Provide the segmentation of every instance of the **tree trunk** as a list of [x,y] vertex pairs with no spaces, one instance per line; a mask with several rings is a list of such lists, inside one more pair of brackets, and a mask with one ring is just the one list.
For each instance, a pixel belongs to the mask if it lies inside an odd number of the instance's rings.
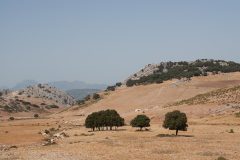
[[142,131],[142,127],[140,127],[140,131]]
[[176,131],[176,137],[178,134],[178,128]]

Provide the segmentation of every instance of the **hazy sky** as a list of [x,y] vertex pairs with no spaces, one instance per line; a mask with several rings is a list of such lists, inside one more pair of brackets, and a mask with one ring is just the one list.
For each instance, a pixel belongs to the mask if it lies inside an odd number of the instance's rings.
[[33,79],[41,82],[60,80],[80,80],[92,83],[111,83],[123,80],[133,73],[149,63],[155,63],[168,60],[176,61],[181,60],[194,60],[200,58],[209,58],[231,60],[240,62],[240,0],[234,0],[135,0],[52,0],[0,0],[0,55],[1,59],[0,68],[0,86],[7,85],[12,85],[17,82],[28,79]]

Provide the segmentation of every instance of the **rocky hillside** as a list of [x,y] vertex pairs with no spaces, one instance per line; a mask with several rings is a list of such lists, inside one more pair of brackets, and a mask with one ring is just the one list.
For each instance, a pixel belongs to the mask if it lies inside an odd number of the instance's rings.
[[172,79],[179,79],[183,78],[190,79],[191,77],[198,76],[206,76],[209,74],[227,73],[240,71],[240,64],[230,61],[216,60],[200,59],[202,60],[198,60],[191,62],[182,61],[180,62],[162,62],[158,64],[149,64],[142,69],[138,72],[132,75],[127,79],[126,79],[124,83],[128,86],[156,83],[161,83],[164,81]]
[[29,114],[36,113],[53,113],[60,108],[74,105],[76,101],[75,100],[74,98],[70,96],[66,93],[54,87],[50,86],[46,84],[37,84],[39,85],[30,86],[24,89],[18,91],[8,92],[1,92],[0,99],[0,114],[3,115],[11,113],[26,113],[25,116],[28,112]]
[[204,104],[208,103],[212,103],[220,105],[229,104],[240,104],[240,86],[236,86],[228,88],[223,88],[219,89],[209,92],[202,94],[197,95],[189,99],[183,100],[176,103],[173,103],[172,106],[183,105],[183,104],[192,105]]
[[41,98],[52,100],[56,102],[57,103],[64,105],[74,105],[76,101],[75,100],[72,96],[70,96],[65,92],[60,90],[55,87],[50,86],[47,84],[37,84],[39,85],[30,86],[26,88],[19,91],[18,90],[18,95],[24,95],[28,97]]

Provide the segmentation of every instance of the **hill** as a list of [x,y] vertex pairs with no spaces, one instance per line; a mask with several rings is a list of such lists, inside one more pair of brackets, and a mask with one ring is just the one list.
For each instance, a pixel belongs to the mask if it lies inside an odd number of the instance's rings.
[[204,104],[211,103],[220,105],[227,104],[240,104],[240,85],[228,88],[223,88],[219,89],[209,92],[202,94],[197,95],[189,99],[183,100],[179,102],[173,103],[172,106],[183,105],[185,104],[190,105]]
[[101,90],[95,89],[74,89],[70,90],[67,90],[66,93],[67,93],[73,97],[77,100],[81,100],[85,98],[86,96],[100,91]]
[[164,81],[170,80],[175,78],[176,79],[180,79],[185,78],[189,80],[190,79],[195,76],[206,76],[209,74],[227,73],[240,71],[240,64],[231,61],[217,60],[200,59],[192,62],[183,61],[177,62],[162,62],[158,64],[149,64],[138,72],[132,75],[127,79],[126,79],[124,83],[128,86],[156,83],[161,83]]
[[[213,75],[192,77],[190,81],[183,79],[180,80],[176,79],[166,81],[160,84],[155,84],[141,85],[130,87],[124,87],[126,86],[119,87],[114,91],[101,92],[102,99],[96,103],[82,109],[79,109],[79,113],[83,113],[87,114],[96,111],[104,109],[115,109],[125,116],[130,118],[139,113],[144,113],[156,118],[154,120],[160,120],[156,117],[160,116],[162,119],[164,114],[167,110],[172,110],[175,106],[170,107],[166,108],[167,105],[187,99],[189,99],[200,94],[202,94],[224,88],[234,87],[240,84],[240,75],[239,71],[234,73],[221,73]],[[188,108],[185,108],[187,112],[191,113],[190,116],[194,115],[201,116],[204,111],[205,115],[205,111],[202,106],[202,110],[195,110],[193,105]],[[69,111],[65,113],[70,115],[78,112],[73,108],[78,108],[78,105],[72,108],[73,112]],[[206,109],[212,107],[207,105]],[[196,112],[196,114],[193,113]]]
[[60,108],[70,106],[75,104],[75,99],[63,91],[60,90],[55,87],[50,86],[47,84],[37,84],[39,85],[29,86],[24,89],[18,90],[20,91],[5,92],[5,94],[2,94],[0,101],[0,106],[1,114],[10,113],[28,112],[33,113],[31,112],[38,113],[53,113],[56,109],[59,110]]

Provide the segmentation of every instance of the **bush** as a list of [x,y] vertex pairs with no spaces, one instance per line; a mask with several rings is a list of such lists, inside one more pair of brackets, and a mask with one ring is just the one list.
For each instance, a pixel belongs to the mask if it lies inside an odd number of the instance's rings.
[[238,118],[240,118],[240,112],[236,112],[238,113],[235,113],[235,116]]
[[116,84],[117,88],[118,87],[122,86],[122,84],[123,83],[119,82],[117,83]]
[[78,100],[77,103],[78,105],[82,105],[85,104],[85,100]]
[[34,114],[34,118],[38,118],[40,116],[38,114]]
[[96,93],[93,94],[93,99],[96,100],[100,98],[100,95]]
[[167,113],[165,116],[165,119],[163,125],[164,128],[168,128],[170,130],[176,130],[176,135],[178,135],[178,131],[180,130],[182,131],[186,131],[188,126],[187,121],[187,119],[186,114],[181,112],[177,110],[175,110],[175,111]]
[[132,127],[139,127],[140,129],[141,131],[143,127],[149,127],[150,125],[150,118],[145,115],[139,115],[135,117],[130,123]]
[[15,118],[14,117],[10,117],[9,120],[15,120]]
[[91,98],[90,94],[89,96],[88,94],[84,99],[85,101],[89,101]]
[[116,128],[124,125],[124,119],[118,114],[116,110],[107,110],[103,111],[95,112],[89,115],[88,116],[85,121],[85,124],[86,128],[91,128],[94,132],[96,128],[100,131],[100,130],[104,130],[106,128],[107,131],[108,129],[108,127],[111,131],[114,126],[116,130]]
[[115,87],[117,86],[108,86],[106,90],[107,91],[115,91]]
[[228,160],[226,158],[221,156],[222,157],[219,157],[215,160]]

